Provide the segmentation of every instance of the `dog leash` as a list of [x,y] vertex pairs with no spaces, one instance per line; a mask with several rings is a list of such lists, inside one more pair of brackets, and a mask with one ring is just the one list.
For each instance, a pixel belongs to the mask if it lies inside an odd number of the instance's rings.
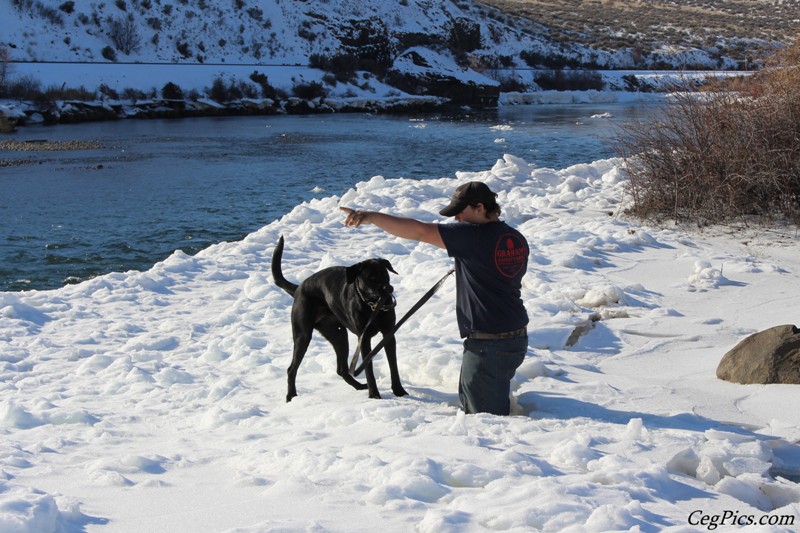
[[[403,323],[428,301],[439,289],[450,275],[454,273],[455,268],[451,268],[435,285],[428,290],[396,324],[393,333],[397,331]],[[363,372],[365,365],[370,362],[373,357],[383,348],[385,342],[384,338],[364,357],[361,365],[355,368],[361,344],[361,336],[359,339],[359,346],[351,361],[350,370],[352,375],[356,376]]]
[[[364,337],[369,327],[378,314],[384,311],[382,308],[384,302],[388,299],[388,295],[382,295],[375,304],[366,301],[362,295],[362,300],[371,307],[372,311],[366,325],[359,336],[357,346],[350,363],[350,373],[353,374],[355,370]],[[360,292],[357,287],[356,289],[360,296]]]

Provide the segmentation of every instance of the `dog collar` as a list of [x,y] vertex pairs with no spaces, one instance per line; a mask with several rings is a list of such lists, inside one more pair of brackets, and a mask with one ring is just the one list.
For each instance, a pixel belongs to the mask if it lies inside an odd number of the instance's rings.
[[387,311],[393,308],[396,304],[396,300],[393,295],[390,294],[391,304],[382,306],[382,302],[386,299],[384,298],[380,298],[376,301],[370,301],[366,299],[358,287],[357,285],[355,288],[357,293],[364,303],[366,303],[371,309],[374,312],[380,309],[382,311]]

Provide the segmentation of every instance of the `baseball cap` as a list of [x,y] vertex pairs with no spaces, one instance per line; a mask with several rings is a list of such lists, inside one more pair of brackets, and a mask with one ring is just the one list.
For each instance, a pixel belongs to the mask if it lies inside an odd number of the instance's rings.
[[475,205],[481,202],[488,209],[495,205],[497,195],[483,182],[472,181],[463,184],[457,187],[448,206],[441,210],[440,214],[447,217],[455,216],[460,213],[463,209],[469,205]]

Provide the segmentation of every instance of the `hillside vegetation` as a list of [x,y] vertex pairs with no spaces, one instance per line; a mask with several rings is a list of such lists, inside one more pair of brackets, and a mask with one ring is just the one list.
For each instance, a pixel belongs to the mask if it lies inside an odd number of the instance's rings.
[[508,15],[522,18],[545,30],[548,36],[556,42],[572,42],[605,49],[634,48],[644,55],[667,47],[715,50],[740,62],[746,66],[773,50],[776,42],[789,43],[800,33],[800,1],[795,0],[524,0],[481,0],[480,3],[497,8]]

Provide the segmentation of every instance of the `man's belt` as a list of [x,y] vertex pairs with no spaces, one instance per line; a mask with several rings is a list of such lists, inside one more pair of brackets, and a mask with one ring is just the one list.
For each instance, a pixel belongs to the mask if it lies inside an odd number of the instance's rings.
[[481,339],[485,340],[490,339],[500,339],[517,338],[527,336],[527,331],[525,327],[515,330],[506,332],[492,333],[475,331],[469,334],[467,338],[476,339]]

